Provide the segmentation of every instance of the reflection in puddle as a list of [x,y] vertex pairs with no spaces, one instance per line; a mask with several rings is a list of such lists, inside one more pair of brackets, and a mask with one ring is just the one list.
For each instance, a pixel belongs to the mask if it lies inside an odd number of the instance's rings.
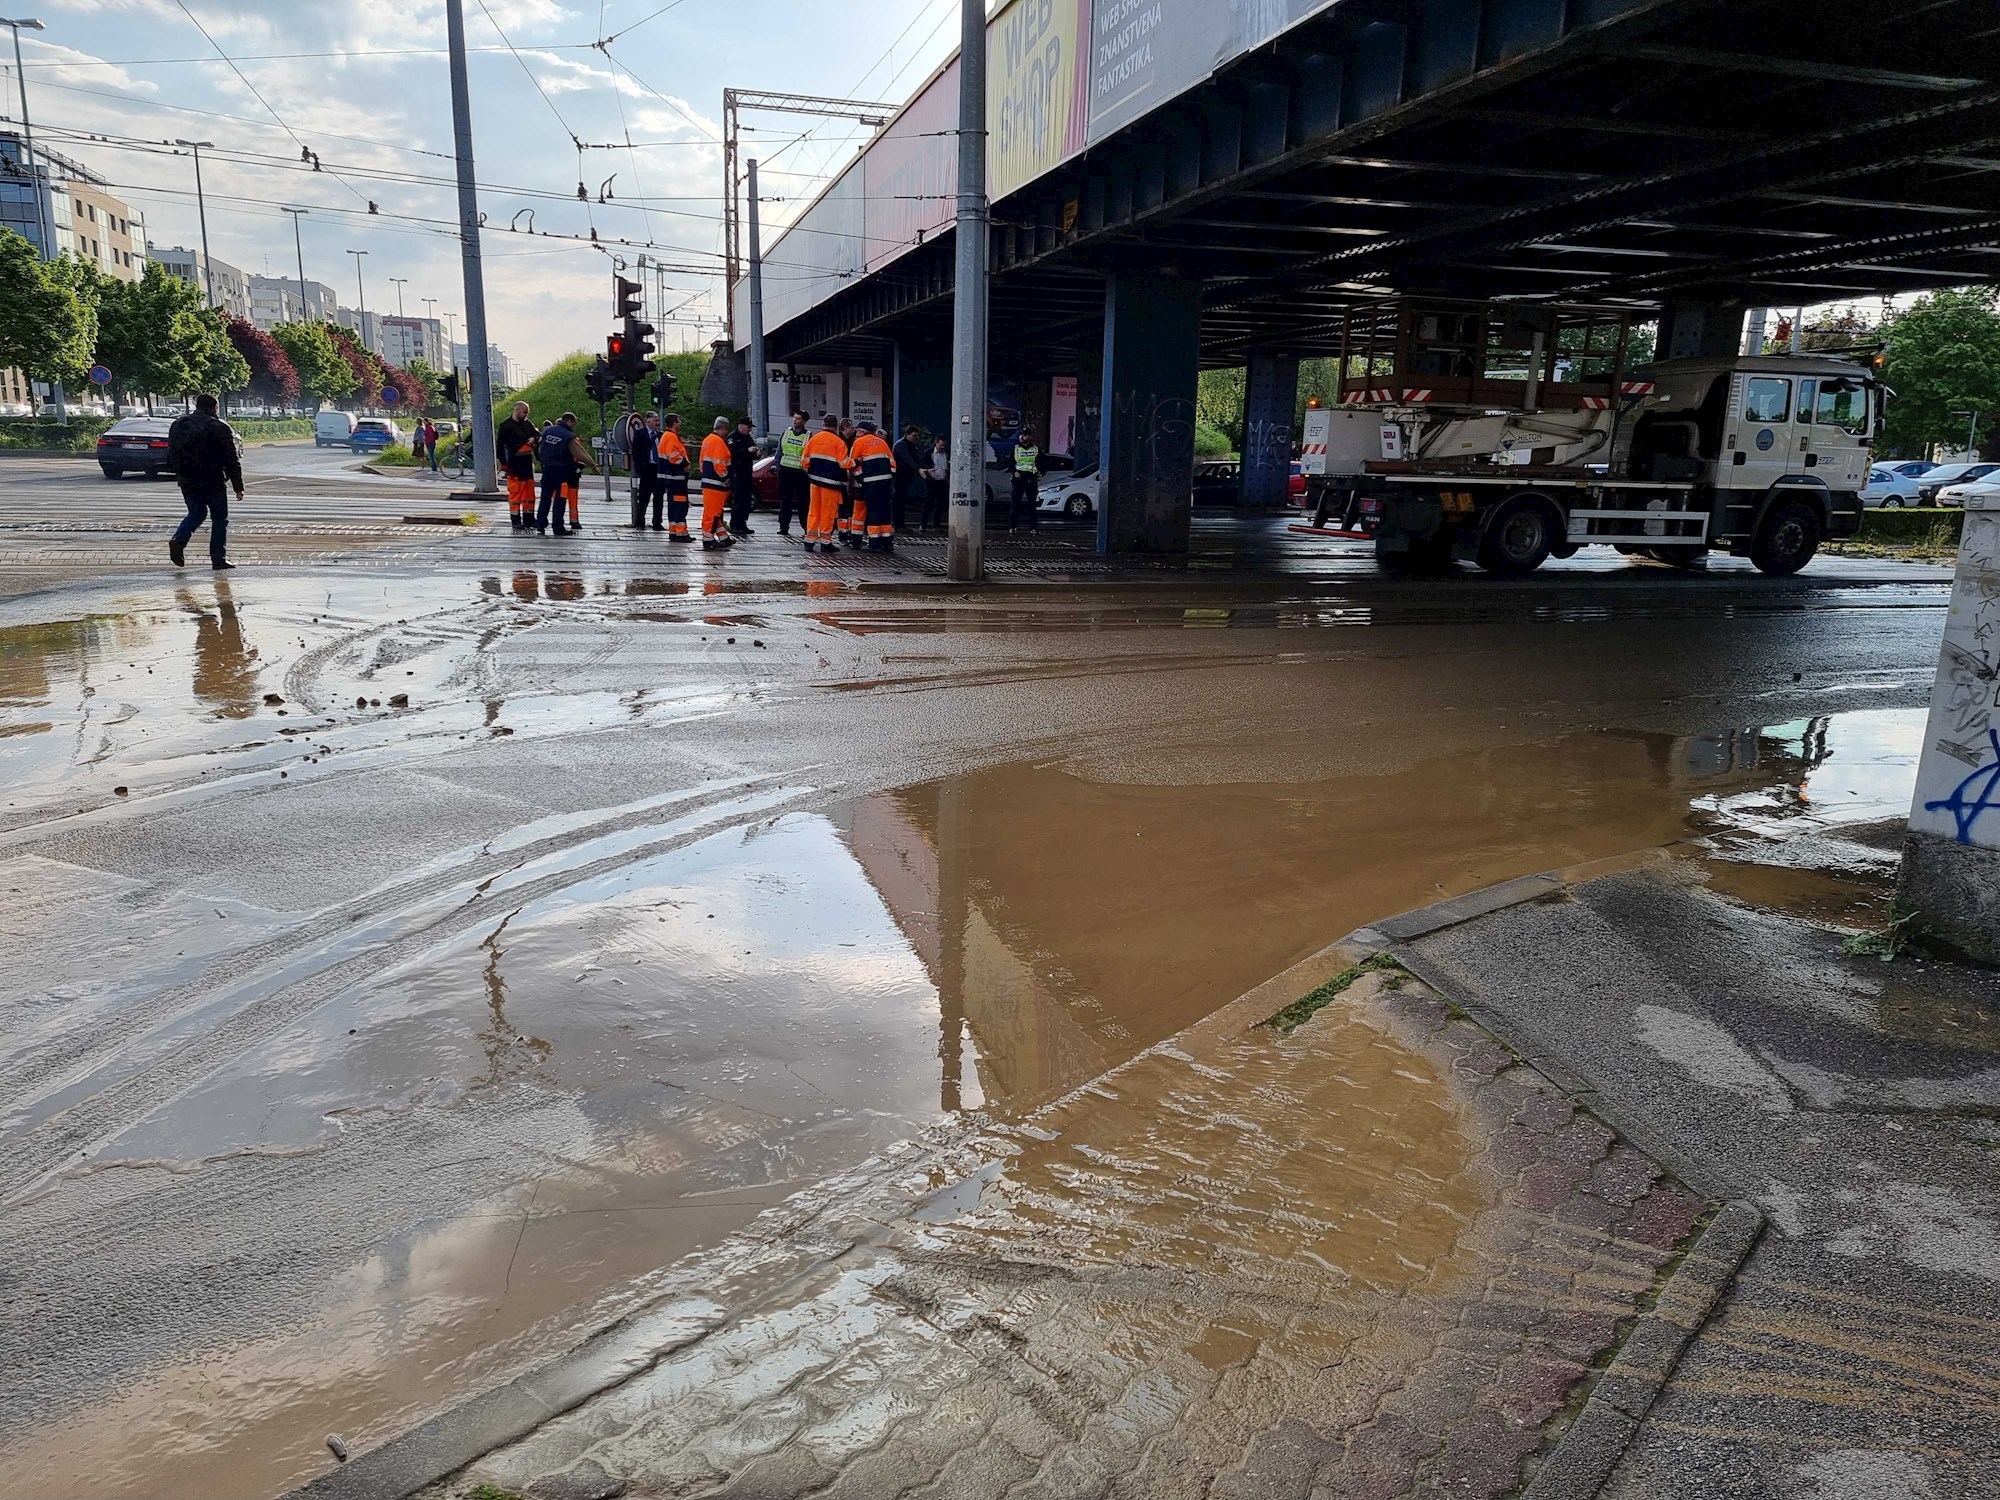
[[[577,1327],[643,1297],[647,1274],[730,1233],[761,1208],[942,1118],[974,1108],[1015,1119],[1125,1061],[1364,922],[1508,878],[1707,833],[1748,842],[1790,821],[1873,816],[1908,799],[1921,710],[1692,737],[1610,732],[1495,747],[1378,776],[1197,787],[1103,783],[1054,765],[1010,765],[853,800],[820,813],[762,814],[679,849],[610,866],[548,863],[562,878],[526,898],[490,881],[466,923],[324,1003],[176,1096],[59,1182],[53,1192],[157,1191],[180,1257],[267,1256],[273,1267],[261,1325],[154,1331],[155,1347],[226,1349],[226,1359],[151,1364],[138,1352],[112,1397],[8,1454],[27,1493],[150,1496],[168,1471],[188,1494],[263,1496],[317,1471],[327,1429],[366,1443],[573,1341]],[[1444,1153],[1424,1171],[1442,1181],[1463,1143],[1399,1125],[1395,1152],[1354,1165],[1383,1195],[1377,1211],[1275,1212],[1311,1198],[1304,1182],[1241,1183],[1240,1219],[1290,1237],[1259,1254],[1315,1255],[1386,1285],[1403,1273],[1383,1224],[1426,1212],[1396,1175],[1408,1151]],[[1125,1222],[1030,1145],[1009,1173],[1010,1233],[1089,1235],[1096,1258],[1147,1238],[1145,1223]],[[1405,1124],[1434,1106],[1393,1052],[1376,1049],[1326,1085],[1398,1095]],[[1111,1109],[1106,1158],[1202,1148],[1199,1110],[1183,1143],[1119,1129]],[[258,1157],[281,1154],[284,1170],[254,1177],[259,1210],[247,1219],[201,1205],[231,1200]],[[237,692],[233,648],[216,610],[217,699]],[[1194,1357],[1227,1363],[1241,1331],[1217,1328]],[[1338,1105],[1307,1092],[1307,1113]]]

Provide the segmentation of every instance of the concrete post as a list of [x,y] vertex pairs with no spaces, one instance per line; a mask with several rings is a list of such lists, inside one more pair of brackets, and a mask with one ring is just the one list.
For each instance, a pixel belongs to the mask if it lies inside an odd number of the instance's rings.
[[755,438],[761,443],[769,439],[771,432],[765,347],[758,165],[756,158],[747,162],[746,202],[748,221],[750,325],[749,374],[750,413]]
[[1277,507],[1289,500],[1294,414],[1298,389],[1299,361],[1297,356],[1258,354],[1250,356],[1246,371],[1239,501],[1243,506]]
[[983,577],[983,543],[986,515],[988,302],[988,208],[985,177],[986,119],[986,25],[984,0],[961,0],[961,32],[953,340],[952,416],[947,556],[947,574],[954,581],[974,581]]
[[447,0],[446,12],[464,303],[467,327],[469,400],[475,493],[495,494],[498,482],[483,275],[480,214],[478,208],[462,0]]
[[2000,964],[2000,497],[1974,496],[1966,499],[1963,535],[1904,852],[1898,902],[1930,934],[1980,962]]
[[1201,305],[1201,284],[1176,274],[1122,271],[1107,279],[1103,352],[1100,457],[1099,552],[1185,555],[1189,551]]

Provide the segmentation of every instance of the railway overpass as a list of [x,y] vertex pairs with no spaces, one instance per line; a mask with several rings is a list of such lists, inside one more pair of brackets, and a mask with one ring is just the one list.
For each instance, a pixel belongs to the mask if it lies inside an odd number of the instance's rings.
[[[1186,549],[1196,373],[1204,364],[1249,366],[1245,498],[1281,494],[1299,357],[1348,352],[1357,326],[1395,298],[1498,300],[1599,309],[1606,318],[1658,316],[1661,354],[1734,352],[1746,307],[1806,305],[1988,280],[2000,263],[2000,24],[1990,0],[1330,0],[1006,0],[988,22],[991,365],[998,407],[1014,402],[1052,447],[1101,461],[1100,548],[1171,553]],[[957,60],[945,64],[765,253],[767,377],[788,383],[772,405],[864,410],[942,430],[948,417]]]

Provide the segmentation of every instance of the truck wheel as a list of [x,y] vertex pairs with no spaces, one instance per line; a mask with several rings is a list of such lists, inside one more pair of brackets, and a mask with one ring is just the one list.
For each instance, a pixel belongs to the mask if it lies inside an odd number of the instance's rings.
[[1751,546],[1750,557],[1758,570],[1769,575],[1784,576],[1796,573],[1813,559],[1822,538],[1822,527],[1816,507],[1800,500],[1787,500],[1774,505],[1764,519]]
[[1550,556],[1560,560],[1566,560],[1578,555],[1581,549],[1579,545],[1571,542],[1564,541],[1551,545]]
[[1503,577],[1523,576],[1539,568],[1549,556],[1557,540],[1558,517],[1553,507],[1537,496],[1517,496],[1502,503],[1487,524],[1479,545],[1478,560],[1484,571]]

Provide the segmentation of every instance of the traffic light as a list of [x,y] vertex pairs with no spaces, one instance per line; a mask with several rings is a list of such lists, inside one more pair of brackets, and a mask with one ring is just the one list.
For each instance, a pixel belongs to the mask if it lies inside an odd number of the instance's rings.
[[625,363],[627,343],[624,333],[614,333],[607,336],[604,363],[614,372],[620,371]]
[[639,315],[642,305],[642,286],[640,282],[614,275],[615,295],[615,317],[624,320],[634,319]]
[[461,399],[459,374],[455,369],[440,380],[440,400],[457,407]]
[[594,402],[602,404],[613,400],[614,390],[613,373],[605,359],[599,359],[585,372],[584,385],[586,395]]
[[677,377],[671,372],[661,371],[650,390],[656,406],[662,409],[670,408],[675,402],[677,397]]
[[623,334],[625,346],[625,365],[620,377],[632,385],[639,385],[652,373],[654,366],[651,356],[656,352],[656,346],[650,341],[655,331],[653,326],[636,318],[627,318]]

